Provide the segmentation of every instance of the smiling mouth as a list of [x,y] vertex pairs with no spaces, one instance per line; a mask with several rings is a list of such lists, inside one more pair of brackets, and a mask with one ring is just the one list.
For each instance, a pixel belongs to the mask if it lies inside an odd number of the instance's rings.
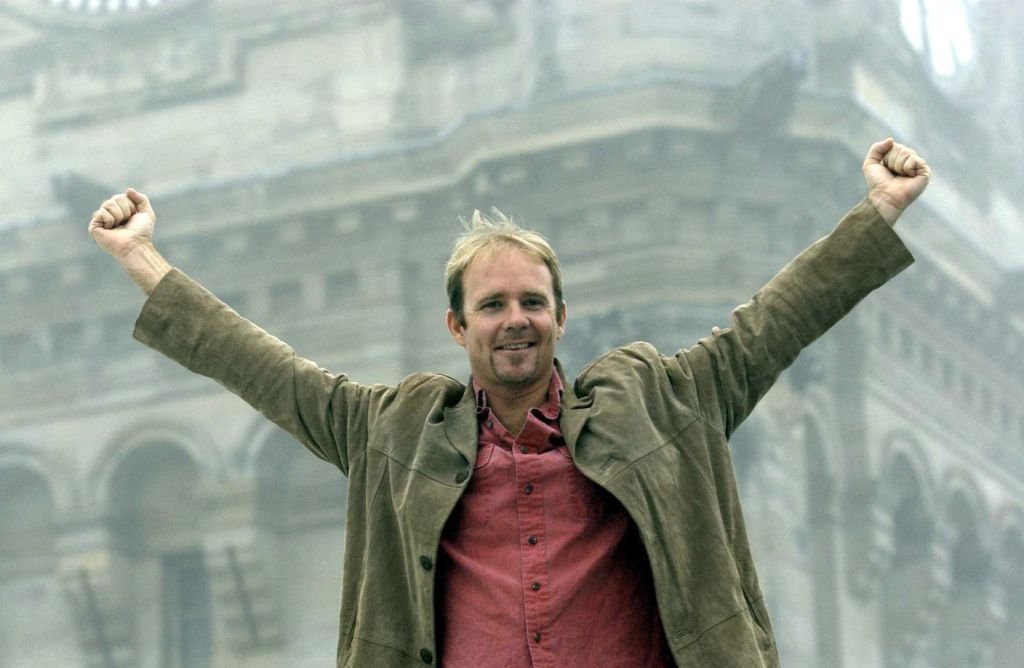
[[535,344],[528,342],[524,342],[522,343],[516,343],[508,344],[501,346],[495,348],[500,351],[521,351],[533,346]]

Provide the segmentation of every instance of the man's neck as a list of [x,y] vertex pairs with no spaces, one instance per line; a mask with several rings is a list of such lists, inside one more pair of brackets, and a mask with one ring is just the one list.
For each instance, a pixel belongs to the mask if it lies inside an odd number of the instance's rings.
[[483,387],[487,397],[487,404],[500,422],[510,433],[518,435],[526,424],[529,410],[543,405],[547,401],[551,380],[549,375],[544,382],[528,388],[520,388],[505,386],[501,386],[494,388]]

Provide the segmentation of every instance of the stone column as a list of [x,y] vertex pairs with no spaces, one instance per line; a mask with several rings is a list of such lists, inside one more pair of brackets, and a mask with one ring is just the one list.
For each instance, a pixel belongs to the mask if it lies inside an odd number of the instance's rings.
[[846,483],[842,498],[843,508],[845,551],[847,558],[847,576],[851,592],[859,599],[866,600],[876,596],[882,574],[890,565],[893,550],[892,533],[892,510],[879,496],[879,486],[876,479],[860,478],[850,480]]

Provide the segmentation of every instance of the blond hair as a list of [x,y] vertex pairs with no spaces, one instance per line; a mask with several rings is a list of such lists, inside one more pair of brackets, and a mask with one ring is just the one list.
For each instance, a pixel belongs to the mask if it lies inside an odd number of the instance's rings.
[[482,254],[491,254],[500,249],[513,248],[521,251],[545,264],[551,275],[557,320],[561,320],[563,307],[561,267],[554,251],[545,238],[538,233],[521,228],[510,218],[496,208],[492,208],[490,217],[475,209],[470,220],[460,217],[465,231],[457,238],[445,269],[446,286],[450,307],[461,325],[465,325],[463,276],[470,264]]

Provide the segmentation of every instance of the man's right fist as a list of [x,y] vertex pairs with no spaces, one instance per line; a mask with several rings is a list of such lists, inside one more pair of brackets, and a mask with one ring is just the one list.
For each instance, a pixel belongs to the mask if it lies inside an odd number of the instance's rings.
[[89,232],[98,245],[112,255],[120,258],[142,244],[152,244],[155,214],[147,197],[129,187],[125,193],[115,195],[103,202],[100,208],[93,214],[89,224]]

